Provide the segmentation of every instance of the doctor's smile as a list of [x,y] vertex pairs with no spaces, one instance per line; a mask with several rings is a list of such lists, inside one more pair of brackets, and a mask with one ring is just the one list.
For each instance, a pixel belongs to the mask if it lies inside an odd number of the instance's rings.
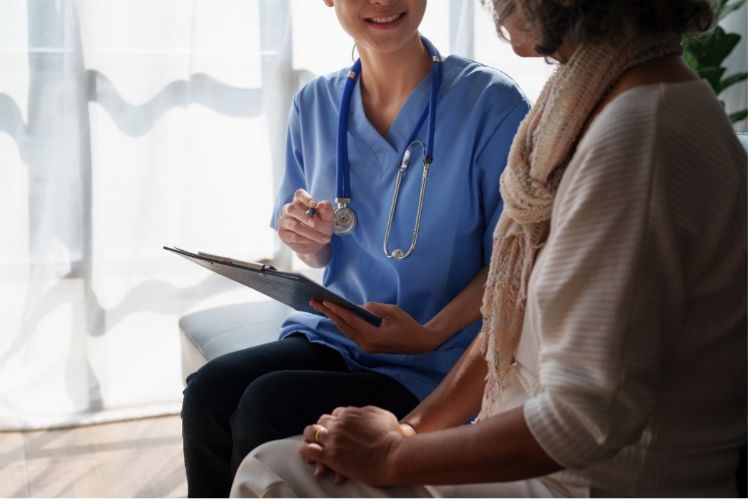
[[401,23],[408,13],[404,12],[400,12],[393,14],[380,14],[376,17],[365,18],[365,21],[369,24],[378,29],[387,29],[392,28],[397,26]]

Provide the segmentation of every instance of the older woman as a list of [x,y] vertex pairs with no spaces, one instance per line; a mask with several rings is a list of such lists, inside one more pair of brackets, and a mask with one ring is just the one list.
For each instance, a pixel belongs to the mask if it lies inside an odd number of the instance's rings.
[[[494,235],[493,255],[484,296],[482,333],[439,387],[401,422],[379,408],[340,408],[305,429],[304,441],[275,442],[255,450],[243,463],[232,487],[234,495],[295,496],[631,496],[733,496],[739,448],[747,434],[747,288],[747,158],[712,90],[681,61],[680,37],[710,27],[714,16],[707,0],[494,0],[494,14],[519,56],[550,56],[561,63],[516,136],[500,186],[505,208]],[[317,305],[344,331],[358,328],[358,320],[332,304]],[[473,425],[463,424],[479,413]]]

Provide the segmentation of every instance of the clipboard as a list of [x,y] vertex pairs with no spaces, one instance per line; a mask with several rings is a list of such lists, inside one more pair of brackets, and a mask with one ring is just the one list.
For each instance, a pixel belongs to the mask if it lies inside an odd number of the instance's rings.
[[280,271],[269,265],[244,261],[232,258],[199,252],[194,253],[176,247],[162,246],[165,250],[175,253],[211,271],[249,287],[289,306],[299,311],[322,315],[308,304],[311,300],[326,301],[339,305],[355,313],[369,323],[377,327],[382,322],[381,318],[353,303],[330,291],[321,285],[300,274]]

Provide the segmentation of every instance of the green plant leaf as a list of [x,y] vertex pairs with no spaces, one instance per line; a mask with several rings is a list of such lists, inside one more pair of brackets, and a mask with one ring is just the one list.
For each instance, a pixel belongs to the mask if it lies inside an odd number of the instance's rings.
[[748,110],[746,109],[744,110],[732,113],[729,116],[730,122],[735,123],[746,119],[748,114]]
[[683,54],[687,56],[696,66],[700,66],[702,54],[705,50],[704,46],[706,43],[707,36],[702,36],[700,37],[688,38],[683,41]]
[[726,70],[725,68],[719,67],[700,67],[698,71],[699,76],[707,81],[713,89],[715,94],[719,94],[720,85],[721,79]]
[[746,2],[746,0],[736,0],[732,2],[723,1],[721,6],[719,10],[718,16],[720,20],[725,18],[729,14],[737,10],[743,6]]
[[684,49],[690,52],[698,62],[700,66],[719,67],[722,62],[732,51],[741,39],[740,35],[733,33],[727,34],[721,27],[717,27],[709,33],[703,36],[687,39],[684,44]]
[[719,82],[719,93],[724,91],[729,87],[737,83],[747,80],[748,76],[747,71],[742,73],[738,73],[731,75],[727,78],[723,79]]
[[690,67],[692,69],[697,73],[699,71],[700,65],[697,59],[693,53],[686,47],[685,47],[683,51],[683,59]]
[[[727,68],[723,66],[723,62],[740,42],[742,38],[738,33],[726,33],[719,25],[711,31],[705,34],[683,40],[683,59],[699,76],[707,81],[717,96],[731,86],[748,79],[747,72],[733,74],[723,79]],[[747,0],[719,0],[718,17],[721,19],[745,5]],[[747,118],[747,109],[728,115],[733,123]],[[720,101],[722,107],[726,109],[724,102]]]

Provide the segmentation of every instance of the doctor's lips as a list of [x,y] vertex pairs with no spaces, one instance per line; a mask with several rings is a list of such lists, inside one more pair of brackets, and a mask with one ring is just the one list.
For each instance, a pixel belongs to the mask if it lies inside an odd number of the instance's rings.
[[400,23],[406,15],[406,12],[398,12],[396,13],[390,13],[380,14],[376,16],[365,18],[366,22],[371,25],[380,28],[389,28],[394,26]]

